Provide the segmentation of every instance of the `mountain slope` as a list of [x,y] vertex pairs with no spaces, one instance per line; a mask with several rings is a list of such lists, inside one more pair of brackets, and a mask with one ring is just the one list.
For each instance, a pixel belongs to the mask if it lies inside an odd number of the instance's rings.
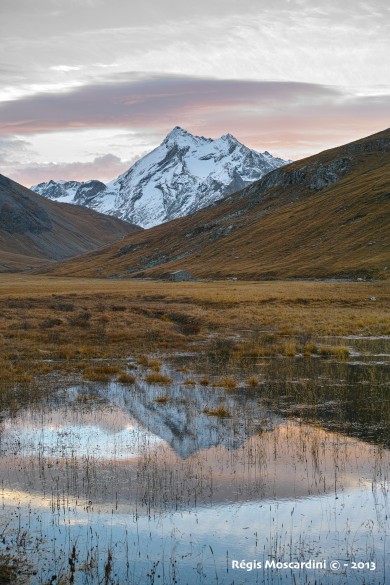
[[115,218],[105,216],[88,209],[51,202],[0,174],[0,271],[13,271],[36,265],[47,260],[58,260],[91,250],[121,239],[126,235],[141,230],[137,227]]
[[390,278],[390,129],[374,135],[293,163],[270,173],[245,189],[190,217],[181,218],[127,238],[122,242],[57,266],[54,272],[65,275],[102,276],[145,276],[160,277],[168,272],[180,269],[190,270],[195,277],[225,278],[235,276],[248,279],[298,277],[369,277]]
[[225,196],[237,191],[287,162],[273,157],[267,152],[261,154],[246,147],[229,134],[215,140],[195,136],[177,126],[167,136],[160,146],[138,161],[127,171],[116,179],[105,185],[99,181],[90,181],[82,183],[75,181],[51,181],[31,187],[34,191],[48,198],[86,206],[145,227],[151,227],[172,219],[193,213]]

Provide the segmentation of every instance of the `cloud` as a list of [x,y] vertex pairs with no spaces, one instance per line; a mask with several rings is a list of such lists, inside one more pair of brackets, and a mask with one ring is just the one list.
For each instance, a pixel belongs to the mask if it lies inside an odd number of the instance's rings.
[[94,84],[74,89],[67,93],[43,94],[0,104],[0,129],[3,134],[22,136],[66,130],[72,131],[112,128],[157,134],[162,138],[174,125],[181,125],[193,132],[215,137],[229,131],[253,147],[272,146],[285,151],[294,143],[310,140],[322,148],[335,138],[342,140],[371,133],[386,127],[390,116],[390,96],[382,91],[381,95],[357,96],[336,88],[321,85],[291,82],[220,80],[187,76],[149,75],[134,74],[113,76],[110,83]]
[[[7,142],[0,146],[0,161],[5,170],[37,176],[50,179],[49,172],[80,173],[76,178],[85,178],[88,163],[91,171],[98,171],[93,158],[110,153],[121,161],[153,149],[172,127],[178,124],[197,134],[213,137],[229,132],[249,146],[291,158],[298,157],[375,132],[387,126],[389,117],[390,72],[387,55],[390,30],[390,7],[386,0],[329,0],[325,3],[321,0],[203,0],[184,2],[180,0],[148,0],[142,3],[101,0],[1,0],[0,32],[3,48],[0,69],[0,131]],[[105,138],[112,130],[131,134],[132,140],[112,146]],[[68,161],[53,166],[39,163],[44,160]],[[118,173],[112,160],[112,177]],[[84,163],[69,163],[80,159]]]
[[315,0],[297,2],[254,0],[226,0],[183,2],[177,0],[151,1],[136,4],[123,0],[116,0],[114,9],[105,0],[93,8],[84,2],[58,2],[57,9],[53,14],[53,3],[41,0],[32,3],[28,0],[3,0],[6,4],[0,20],[0,32],[3,46],[2,59],[11,72],[1,77],[0,84],[7,87],[6,96],[32,95],[64,83],[64,91],[73,85],[89,85],[104,78],[109,82],[110,68],[97,65],[114,63],[117,71],[159,72],[163,74],[195,75],[202,77],[289,81],[366,87],[390,81],[387,53],[390,30],[389,8],[379,0],[368,3],[330,0],[326,3]]
[[56,66],[52,66],[50,69],[54,71],[61,71],[63,72],[78,71],[80,70],[84,67],[80,66],[73,66],[63,65],[60,65]]
[[98,179],[104,182],[112,179],[124,172],[138,160],[138,157],[125,161],[112,154],[107,154],[102,156],[96,157],[91,162],[55,163],[45,163],[29,165],[18,165],[10,166],[8,176],[14,180],[24,185],[29,186],[52,179],[55,180],[81,180]]
[[18,163],[22,162],[24,158],[31,159],[31,156],[35,154],[31,152],[31,143],[25,140],[12,138],[0,138],[0,164],[5,167],[11,164]]
[[[259,119],[279,112],[284,118],[286,114],[295,116],[302,114],[308,110],[324,116],[328,111],[345,110],[351,106],[355,109],[366,109],[367,100],[345,96],[340,90],[319,85],[290,82],[280,82],[224,80],[178,76],[161,76],[123,75],[108,83],[80,87],[66,93],[46,93],[0,104],[0,132],[23,134],[80,128],[103,127],[133,128],[174,125],[183,118],[201,121],[205,117],[219,115],[228,112],[244,118],[248,113]],[[372,97],[368,102],[374,116],[386,106],[387,95],[380,98]]]
[[[45,94],[0,105],[0,116],[4,138],[0,144],[0,154],[3,158],[3,172],[26,186],[51,179],[71,179],[84,180],[95,178],[105,181],[113,179],[124,171],[141,156],[153,150],[174,126],[179,125],[198,135],[215,138],[229,132],[249,147],[291,159],[300,158],[387,128],[390,111],[390,95],[358,96],[327,86],[288,82],[263,82],[228,80],[217,80],[176,76],[149,76],[136,74],[129,80],[120,75],[108,85],[98,84],[80,88],[67,94]],[[31,153],[31,144],[38,152],[43,152],[43,137],[45,137],[45,157],[61,160],[61,152],[67,152],[68,161],[95,157],[88,162],[37,163],[37,154]],[[56,148],[50,146],[54,139]]]

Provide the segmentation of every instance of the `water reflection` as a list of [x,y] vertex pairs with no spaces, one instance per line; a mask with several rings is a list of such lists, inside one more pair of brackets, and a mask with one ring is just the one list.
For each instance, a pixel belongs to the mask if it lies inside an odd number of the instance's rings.
[[[244,381],[251,375],[257,376],[260,381],[257,394],[269,408],[283,416],[294,416],[361,439],[390,448],[390,344],[388,335],[376,338],[346,338],[350,351],[355,352],[356,356],[341,361],[335,358],[322,359],[318,356],[309,358],[300,355],[290,358],[278,356],[264,358],[243,355],[239,362],[228,347],[222,351],[210,351],[197,357],[193,364],[194,371],[200,375],[206,371],[217,379],[220,375],[229,375]],[[378,354],[384,356],[380,364],[376,363]],[[334,338],[326,338],[327,343]]]
[[147,508],[179,509],[190,503],[201,505],[254,499],[307,497],[358,486],[363,482],[377,482],[377,465],[385,452],[368,444],[300,422],[288,420],[261,410],[261,403],[249,399],[245,406],[234,396],[228,396],[229,409],[234,415],[228,418],[208,417],[203,411],[204,405],[220,401],[211,390],[191,389],[191,398],[177,400],[180,386],[173,387],[169,403],[162,405],[152,400],[158,389],[143,384],[131,392],[113,384],[105,393],[105,402],[88,394],[88,406],[84,403],[82,390],[73,389],[68,403],[27,409],[3,424],[0,447],[2,475],[9,486],[21,492],[45,492],[50,484],[60,494],[66,488],[68,496],[93,500],[95,506],[99,503],[112,503],[113,489],[108,489],[107,482],[114,489],[116,506],[147,502]]
[[[113,383],[107,387],[77,386],[59,394],[50,404],[30,406],[2,422],[0,437],[0,465],[2,481],[3,544],[35,561],[38,570],[33,583],[57,583],[60,573],[69,574],[69,558],[75,545],[75,583],[126,583],[312,583],[384,583],[385,567],[390,565],[390,557],[385,545],[389,524],[389,452],[377,445],[324,428],[317,423],[283,417],[281,411],[292,406],[291,395],[277,393],[278,415],[260,391],[244,392],[240,389],[227,393],[220,388],[186,387],[178,381],[165,389],[141,381],[128,389]],[[281,572],[276,570],[240,571],[232,569],[232,559],[306,560],[314,558],[376,561],[376,572],[344,570],[337,575],[326,569]],[[222,403],[231,416],[223,418],[208,415],[203,411],[216,409]],[[301,413],[309,403],[294,403]],[[112,571],[107,578],[107,563]],[[299,385],[306,378],[301,374]]]

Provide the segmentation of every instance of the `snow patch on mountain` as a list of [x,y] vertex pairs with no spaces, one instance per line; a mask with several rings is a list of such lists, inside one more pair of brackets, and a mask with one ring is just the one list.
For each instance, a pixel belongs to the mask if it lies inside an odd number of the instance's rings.
[[147,228],[197,211],[259,179],[271,171],[289,162],[272,156],[269,152],[260,153],[246,147],[229,133],[215,140],[194,135],[179,127],[175,127],[158,147],[138,161],[127,171],[106,185],[96,180],[84,182],[70,181],[51,181],[31,187],[32,190],[48,198],[63,202],[86,206],[106,214],[112,215]]

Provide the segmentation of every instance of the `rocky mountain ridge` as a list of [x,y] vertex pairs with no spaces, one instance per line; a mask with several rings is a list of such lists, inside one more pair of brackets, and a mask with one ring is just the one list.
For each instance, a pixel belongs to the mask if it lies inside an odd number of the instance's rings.
[[100,181],[94,180],[84,182],[70,181],[51,181],[33,186],[32,190],[50,199],[85,206],[139,225],[143,227],[151,227],[179,217],[191,214],[241,189],[287,162],[273,156],[269,152],[260,153],[250,149],[234,138],[230,133],[215,140],[194,135],[179,127],[175,127],[166,137],[160,146],[138,161],[127,171],[106,185]]
[[44,198],[4,176],[0,174],[0,272],[18,271],[44,262],[64,259],[114,242],[131,233],[142,230],[137,226],[133,225],[116,218],[107,216],[86,208],[76,209],[73,205],[57,204]]
[[93,255],[89,254],[56,266],[52,273],[60,275],[94,276],[98,274],[112,278],[163,278],[177,270],[189,271],[196,278],[242,278],[247,280],[297,278],[317,278],[390,279],[390,201],[389,196],[390,174],[390,129],[379,133],[343,146],[337,147],[277,169],[243,189],[192,215],[180,218],[127,238],[123,241]]

